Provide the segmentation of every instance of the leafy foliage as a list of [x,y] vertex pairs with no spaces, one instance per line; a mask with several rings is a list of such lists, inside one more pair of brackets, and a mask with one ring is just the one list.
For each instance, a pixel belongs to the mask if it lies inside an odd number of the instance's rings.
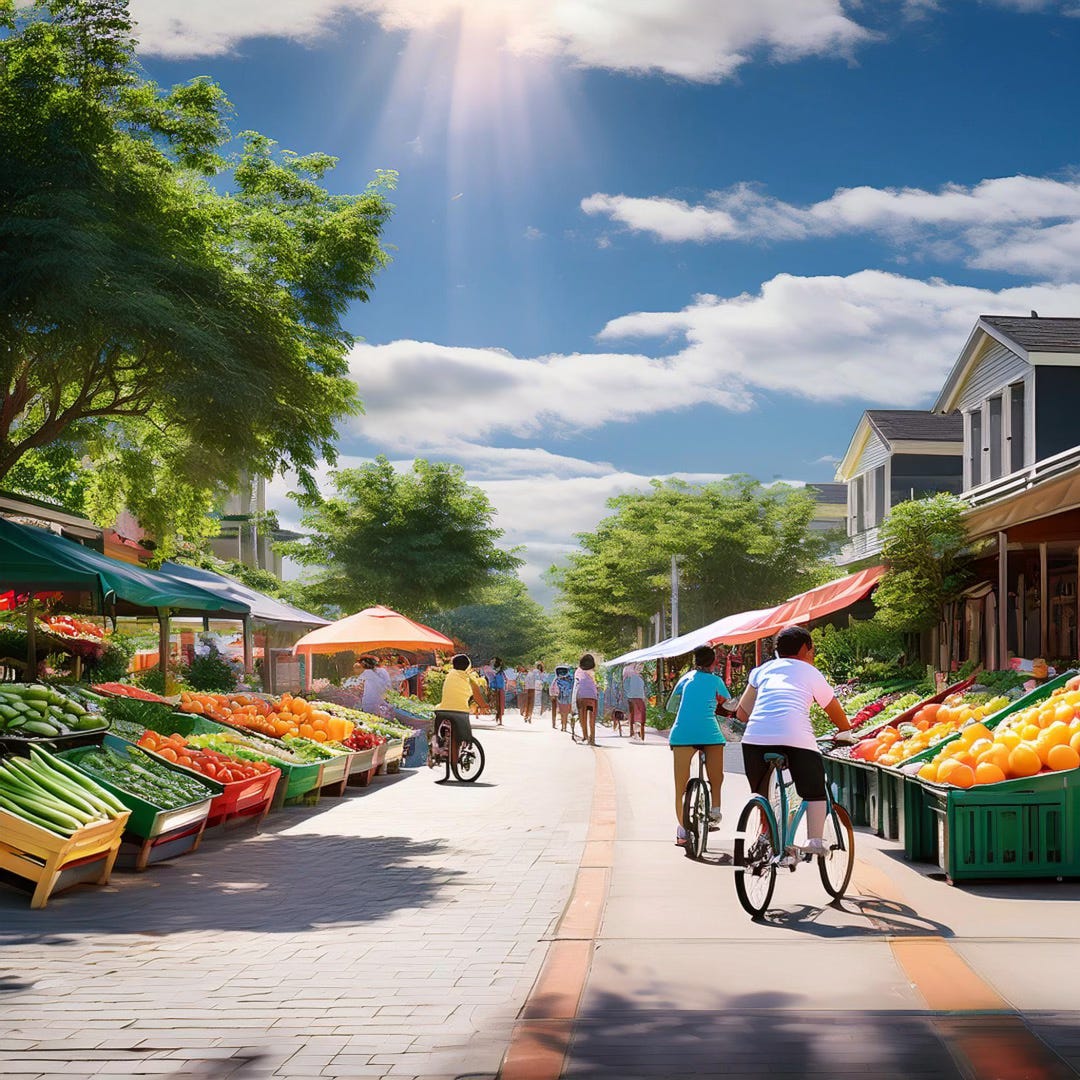
[[508,664],[530,663],[548,654],[553,644],[553,633],[551,621],[539,604],[530,597],[524,584],[516,576],[504,575],[495,582],[484,587],[476,602],[438,613],[428,620],[433,627],[463,642],[475,662],[485,662],[495,655],[501,656]]
[[384,195],[395,179],[384,173],[358,195],[329,194],[320,184],[336,162],[325,154],[280,153],[264,135],[244,131],[238,156],[224,159],[232,107],[219,87],[202,77],[165,92],[136,72],[131,25],[124,0],[38,0],[27,6],[0,2],[0,481],[27,455],[62,439],[88,449],[94,460],[87,505],[102,519],[123,502],[165,541],[176,531],[195,532],[213,500],[232,485],[241,470],[265,476],[290,465],[312,491],[311,471],[320,457],[334,460],[335,421],[360,408],[345,356],[353,340],[340,321],[350,301],[367,299],[377,271],[388,261],[379,239],[391,209]]
[[566,568],[552,568],[549,574],[560,590],[560,608],[571,633],[569,643],[613,655],[632,643],[635,634],[670,598],[670,557],[678,556],[680,571],[680,626],[701,626],[724,615],[770,605],[834,577],[836,569],[821,561],[827,542],[807,528],[816,511],[813,498],[802,489],[781,485],[766,487],[747,477],[737,477],[696,487],[677,480],[653,481],[651,492],[625,494],[609,500],[610,513],[592,533],[578,534],[581,551],[572,555]]
[[954,495],[942,493],[930,498],[902,503],[893,509],[882,525],[883,557],[888,567],[874,595],[879,618],[884,625],[902,631],[916,632],[934,627],[942,618],[945,605],[959,596],[968,581],[970,560],[963,517],[966,504]]
[[850,619],[846,627],[827,625],[812,630],[815,647],[815,663],[831,683],[841,683],[853,679],[873,680],[897,677],[911,661],[903,633],[875,618],[868,620]]
[[280,552],[320,571],[304,588],[315,604],[334,605],[351,612],[376,604],[384,604],[412,617],[423,618],[430,612],[468,602],[497,575],[511,572],[522,562],[517,556],[496,546],[503,533],[492,525],[494,510],[481,488],[467,484],[461,467],[417,459],[409,473],[398,473],[383,456],[359,469],[342,470],[333,476],[337,494],[329,498],[302,497],[303,527],[310,539],[280,544]]
[[237,679],[235,670],[215,647],[211,645],[206,655],[196,655],[190,663],[182,671],[183,680],[195,690],[214,692],[230,692],[236,689]]

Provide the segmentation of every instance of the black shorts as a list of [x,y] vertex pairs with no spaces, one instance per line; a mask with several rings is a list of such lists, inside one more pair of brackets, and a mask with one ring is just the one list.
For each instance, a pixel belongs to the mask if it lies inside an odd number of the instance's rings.
[[465,712],[446,710],[436,710],[434,714],[434,724],[436,728],[444,717],[450,721],[454,734],[459,744],[472,741],[471,718],[469,713]]
[[765,760],[766,754],[782,754],[786,757],[789,771],[794,782],[797,793],[805,801],[820,801],[826,798],[826,784],[824,768],[820,753],[806,748],[777,745],[748,744],[744,740],[742,744],[745,772],[752,791],[768,796],[766,784],[772,763]]

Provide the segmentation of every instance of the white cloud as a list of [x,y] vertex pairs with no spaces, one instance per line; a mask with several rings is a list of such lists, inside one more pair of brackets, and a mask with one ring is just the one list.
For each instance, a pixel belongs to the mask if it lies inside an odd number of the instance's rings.
[[809,56],[845,56],[876,37],[846,14],[841,0],[676,0],[510,0],[305,0],[301,5],[292,0],[190,0],[131,0],[131,11],[138,23],[142,52],[153,56],[186,57],[226,54],[247,38],[270,36],[305,42],[330,32],[343,15],[373,16],[385,30],[414,32],[444,29],[449,24],[458,24],[463,35],[471,34],[515,54],[563,58],[579,66],[637,73],[657,72],[696,81],[720,81],[758,54],[783,63]]
[[1080,179],[1058,180],[1018,175],[984,180],[972,187],[950,184],[935,192],[913,188],[875,188],[865,186],[838,190],[829,198],[807,206],[788,203],[745,183],[709,194],[705,202],[697,204],[661,196],[645,198],[597,193],[582,200],[581,207],[586,214],[605,216],[636,232],[643,232],[668,242],[740,240],[793,241],[858,233],[876,233],[917,249],[935,249],[939,254],[950,245],[969,265],[1060,278],[1073,276],[1080,243]]
[[542,239],[545,235],[541,229],[531,225],[526,227],[523,235],[525,239],[532,240]]

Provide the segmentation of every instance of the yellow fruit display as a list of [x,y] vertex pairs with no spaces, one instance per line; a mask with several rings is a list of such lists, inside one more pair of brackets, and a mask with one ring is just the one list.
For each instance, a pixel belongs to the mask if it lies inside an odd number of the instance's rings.
[[[1080,768],[1080,685],[1055,690],[1050,697],[1010,716],[994,731],[977,720],[962,729],[959,735],[918,771],[920,779],[963,788],[1034,776],[1045,770],[1059,772]],[[889,755],[900,755],[904,748],[904,743],[895,743],[889,747]],[[958,716],[963,710],[955,707],[951,715]]]

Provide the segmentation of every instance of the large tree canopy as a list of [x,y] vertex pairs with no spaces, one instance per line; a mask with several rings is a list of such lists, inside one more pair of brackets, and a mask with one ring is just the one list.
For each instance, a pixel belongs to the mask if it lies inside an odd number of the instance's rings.
[[531,663],[548,655],[554,644],[553,624],[542,608],[529,594],[523,582],[514,575],[502,575],[480,592],[475,602],[440,612],[429,619],[430,625],[464,643],[475,662],[486,661],[497,655],[509,664]]
[[696,487],[676,480],[653,481],[651,492],[623,494],[608,501],[613,513],[601,521],[594,532],[578,535],[581,550],[570,557],[567,567],[552,568],[551,577],[560,590],[559,604],[574,643],[611,654],[631,645],[637,629],[670,601],[671,556],[678,558],[680,582],[680,628],[683,632],[729,614],[773,604],[835,576],[835,569],[822,561],[827,540],[808,529],[815,512],[814,498],[802,489],[781,485],[766,487],[748,477],[736,477]]
[[359,195],[331,195],[320,183],[336,162],[326,155],[279,152],[265,136],[245,131],[238,154],[224,158],[231,107],[220,88],[203,77],[165,92],[136,74],[131,27],[123,0],[37,0],[30,7],[0,0],[0,483],[27,453],[62,439],[98,448],[96,476],[109,474],[100,502],[132,501],[145,486],[150,464],[161,489],[160,510],[184,503],[173,498],[177,485],[189,485],[185,515],[203,513],[213,495],[232,483],[240,470],[269,475],[288,465],[310,486],[310,471],[321,456],[334,460],[335,421],[360,408],[346,363],[352,338],[340,322],[350,301],[367,299],[375,274],[387,261],[379,239],[391,209],[384,192],[393,174],[382,174]]
[[468,484],[460,467],[418,459],[409,473],[400,473],[381,455],[375,462],[333,474],[337,494],[329,498],[301,496],[304,529],[310,538],[278,546],[283,553],[320,570],[307,589],[314,603],[354,611],[382,603],[417,619],[436,611],[469,602],[498,574],[512,571],[522,562],[517,556],[496,546],[503,533],[492,525],[495,512],[482,489]]

